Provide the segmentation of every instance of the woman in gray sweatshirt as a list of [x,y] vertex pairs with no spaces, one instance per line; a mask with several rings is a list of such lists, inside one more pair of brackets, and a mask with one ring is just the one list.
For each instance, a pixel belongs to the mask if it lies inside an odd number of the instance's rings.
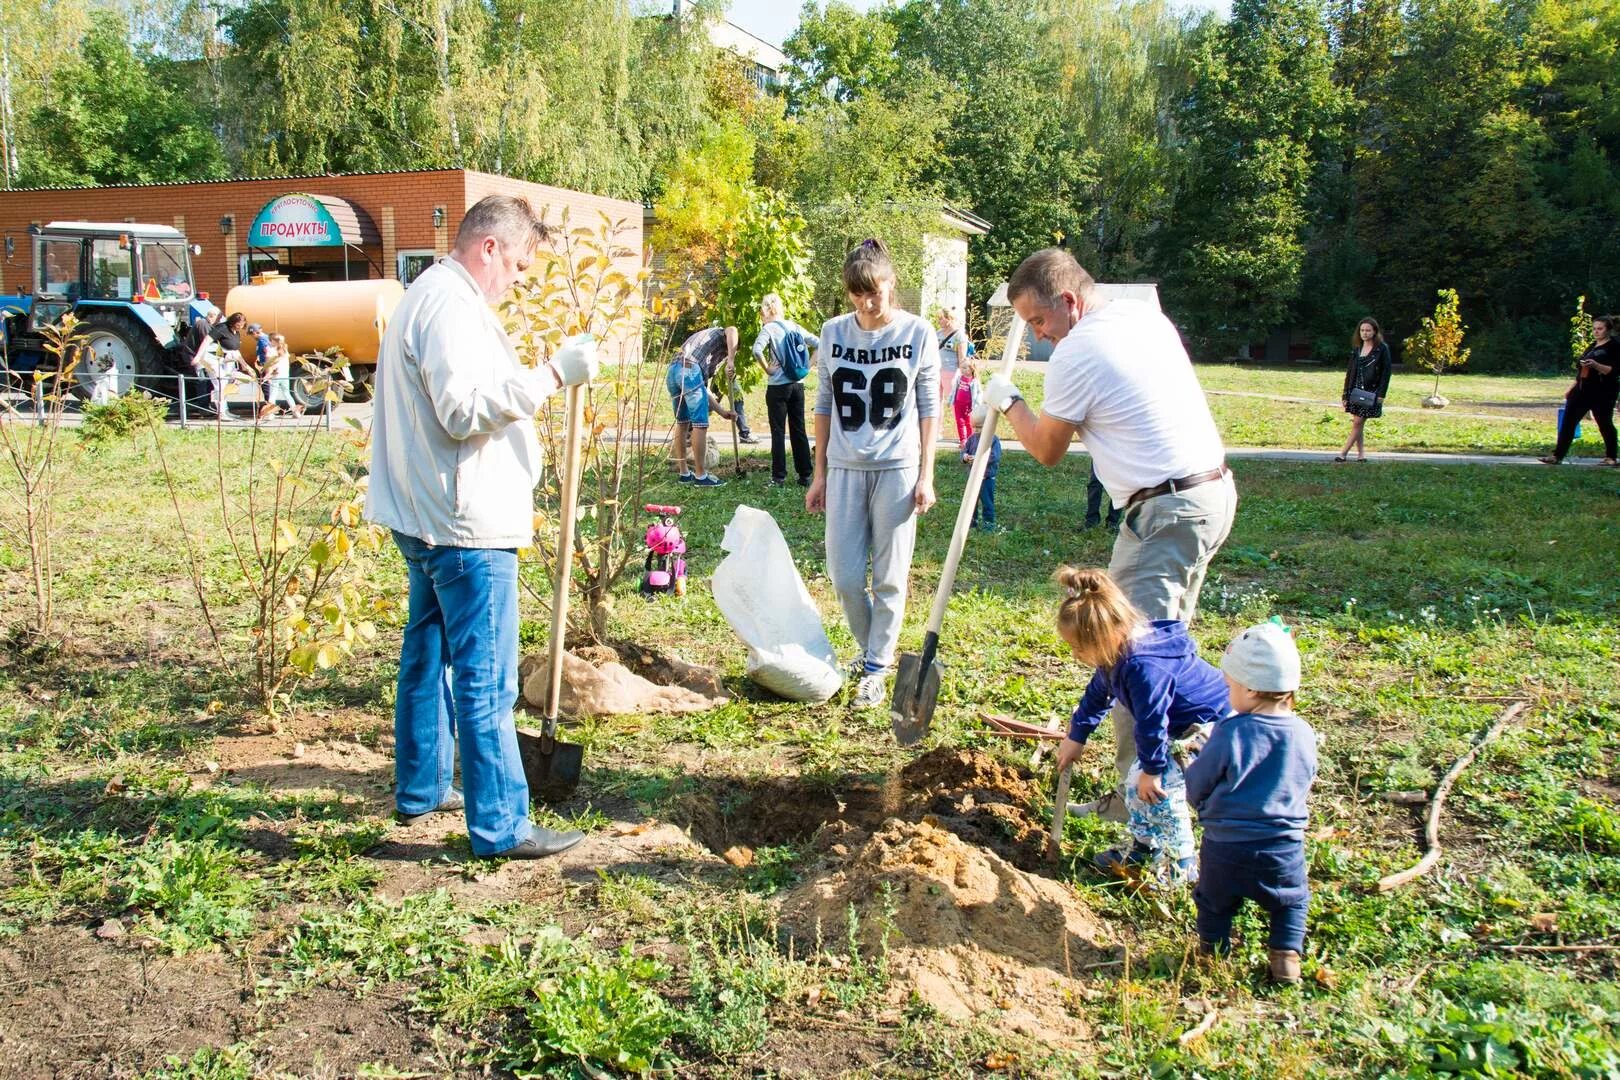
[[808,512],[826,512],[826,549],[828,573],[860,652],[852,666],[859,681],[853,705],[870,708],[885,702],[887,671],[893,662],[902,623],[918,513],[925,513],[936,502],[933,474],[939,403],[939,358],[934,332],[926,321],[895,306],[896,274],[886,246],[869,238],[847,255],[842,277],[854,311],[825,322],[820,335],[818,394],[815,407],[815,474],[805,497]]

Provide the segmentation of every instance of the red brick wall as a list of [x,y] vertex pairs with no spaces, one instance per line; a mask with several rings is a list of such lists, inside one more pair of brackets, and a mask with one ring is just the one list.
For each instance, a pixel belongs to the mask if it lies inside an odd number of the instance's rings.
[[[385,276],[396,277],[395,253],[409,248],[447,252],[467,207],[488,193],[501,192],[527,195],[539,210],[551,209],[555,221],[563,206],[569,206],[575,222],[596,221],[598,210],[627,220],[626,247],[641,253],[641,207],[637,204],[477,172],[450,169],[395,173],[222,181],[183,184],[0,192],[0,235],[14,239],[13,258],[0,261],[0,293],[27,291],[31,270],[32,246],[27,233],[28,225],[56,220],[132,221],[181,226],[204,252],[193,259],[198,288],[221,302],[237,278],[237,256],[246,251],[246,234],[260,208],[278,195],[298,191],[342,197],[369,216],[382,236],[382,245],[366,250]],[[231,234],[222,235],[218,222],[226,214],[235,217]],[[431,218],[436,207],[445,208],[445,225],[435,230]],[[350,253],[353,276],[365,273],[364,260]]]

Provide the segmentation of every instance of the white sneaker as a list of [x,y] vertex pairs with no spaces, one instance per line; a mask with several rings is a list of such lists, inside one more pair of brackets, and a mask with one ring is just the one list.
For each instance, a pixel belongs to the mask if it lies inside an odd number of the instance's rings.
[[871,708],[883,705],[887,698],[887,672],[876,672],[862,675],[851,703],[854,708]]

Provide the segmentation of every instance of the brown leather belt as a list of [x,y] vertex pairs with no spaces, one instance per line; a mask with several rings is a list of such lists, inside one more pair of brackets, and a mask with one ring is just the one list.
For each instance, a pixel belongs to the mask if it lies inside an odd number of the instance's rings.
[[1127,499],[1126,508],[1128,509],[1144,501],[1161,495],[1176,493],[1218,480],[1230,473],[1224,462],[1219,468],[1166,481],[1156,486],[1137,490]]

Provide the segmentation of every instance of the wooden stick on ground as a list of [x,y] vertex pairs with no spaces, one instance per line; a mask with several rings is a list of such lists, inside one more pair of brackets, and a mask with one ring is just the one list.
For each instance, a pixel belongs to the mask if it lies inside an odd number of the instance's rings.
[[1218,1011],[1211,1007],[1195,1026],[1180,1034],[1177,1039],[1178,1045],[1184,1047],[1201,1038],[1212,1029],[1218,1018]]
[[1526,702],[1520,700],[1509,706],[1475,742],[1468,752],[1455,762],[1442,779],[1430,804],[1424,831],[1426,850],[1419,862],[1406,870],[1386,876],[1378,882],[1378,891],[1382,893],[1391,891],[1407,884],[1431,870],[1438,862],[1442,852],[1438,832],[1441,813],[1450,790],[1456,780],[1474,759],[1483,747],[1493,739],[1526,708]]
[[1512,952],[1559,954],[1573,954],[1620,951],[1620,944],[1600,943],[1586,944],[1556,945],[1520,945],[1510,944],[1489,946],[1499,951]]

